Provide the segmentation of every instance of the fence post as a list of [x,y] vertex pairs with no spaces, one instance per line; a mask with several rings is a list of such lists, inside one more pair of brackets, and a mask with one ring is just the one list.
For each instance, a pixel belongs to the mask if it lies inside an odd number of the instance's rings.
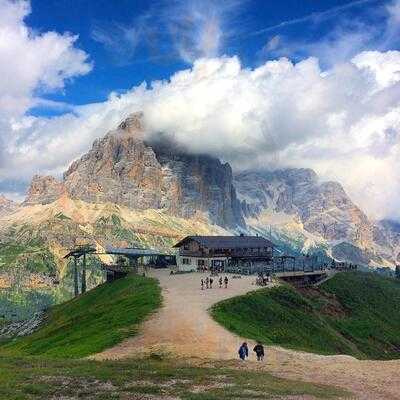
[[86,253],[84,253],[83,256],[82,277],[82,285],[81,283],[82,294],[86,292]]
[[74,256],[74,293],[75,297],[79,295],[78,280],[78,271],[77,262],[77,258],[78,257]]

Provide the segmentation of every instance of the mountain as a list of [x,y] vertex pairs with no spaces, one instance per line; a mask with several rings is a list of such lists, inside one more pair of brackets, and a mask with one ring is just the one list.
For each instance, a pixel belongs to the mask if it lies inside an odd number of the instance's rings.
[[12,212],[18,207],[17,203],[13,202],[13,201],[6,198],[5,196],[1,195],[0,196],[0,216],[8,214]]
[[336,259],[366,265],[393,265],[399,256],[399,249],[392,234],[392,227],[383,228],[381,224],[371,221],[361,209],[354,204],[341,185],[336,182],[321,182],[316,173],[310,169],[286,169],[282,170],[258,172],[247,171],[236,174],[234,182],[247,224],[251,227],[259,229],[268,225],[278,229],[288,225],[293,237],[289,234],[288,240],[296,241],[296,235],[303,235],[305,248],[298,250],[307,251],[309,247],[325,247],[330,255]]
[[[172,143],[158,142],[152,145],[144,141],[140,114],[134,114],[103,138],[95,141],[91,150],[72,164],[65,173],[62,182],[50,176],[35,176],[32,180],[26,199],[21,206],[0,215],[0,287],[13,292],[2,291],[0,295],[0,305],[7,304],[14,295],[23,306],[19,307],[15,314],[26,314],[31,303],[36,309],[67,298],[71,295],[72,283],[71,269],[63,257],[71,247],[83,243],[92,243],[100,250],[110,244],[116,246],[150,247],[169,252],[173,244],[186,235],[201,234],[208,235],[229,233],[226,229],[236,230],[244,228],[244,221],[233,184],[233,178],[230,166],[206,155],[190,155],[181,150],[174,149]],[[96,259],[91,259],[88,274],[88,284],[91,288],[101,281],[103,273],[98,267]]]
[[73,199],[78,199],[90,203],[109,203],[121,205],[134,210],[161,209],[173,216],[191,218],[202,215],[217,225],[234,229],[245,225],[233,185],[232,170],[228,163],[222,164],[218,159],[205,155],[192,155],[176,148],[175,144],[167,142],[150,144],[144,141],[140,112],[128,117],[116,130],[110,132],[103,138],[95,141],[91,150],[73,163],[64,174],[63,182],[58,182],[52,177],[34,177],[25,204],[47,204],[65,195]]
[[[34,176],[24,202],[20,206],[0,196],[0,295],[0,315],[11,307],[15,314],[28,313],[33,303],[33,311],[68,298],[72,291],[71,269],[64,257],[68,250],[78,244],[91,243],[101,250],[107,245],[155,248],[170,252],[172,245],[186,235],[201,234],[236,234],[240,232],[259,234],[272,239],[283,252],[294,253],[302,252],[317,253],[323,256],[370,266],[392,267],[399,261],[400,237],[398,226],[389,221],[373,222],[353,203],[340,184],[336,182],[321,182],[315,172],[309,169],[290,169],[271,171],[246,171],[234,174],[229,164],[205,154],[192,154],[161,134],[148,138],[144,132],[141,112],[131,115],[116,128],[94,142],[89,151],[71,164],[60,181],[50,176]],[[91,258],[88,274],[88,287],[96,286],[103,278],[96,258]]]

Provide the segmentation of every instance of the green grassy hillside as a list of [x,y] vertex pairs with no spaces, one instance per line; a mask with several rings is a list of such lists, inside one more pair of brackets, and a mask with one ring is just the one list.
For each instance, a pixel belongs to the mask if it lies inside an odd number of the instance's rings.
[[348,354],[360,358],[386,359],[400,358],[400,282],[368,273],[355,272],[337,274],[318,289],[307,289],[297,290],[289,286],[284,286],[254,292],[219,303],[212,308],[212,316],[228,329],[242,336],[262,341],[267,344],[277,344],[284,347],[325,354]]
[[104,284],[75,299],[52,308],[43,327],[30,336],[18,339],[4,345],[1,350],[9,354],[36,355],[44,355],[52,357],[74,358],[82,357],[99,352],[118,343],[127,337],[135,334],[138,326],[148,315],[159,307],[161,303],[161,292],[156,280],[139,276],[133,275],[109,284]]
[[276,399],[285,400],[306,398],[311,399],[345,399],[354,398],[347,392],[338,388],[275,377],[266,372],[238,369],[238,362],[232,363],[223,362],[207,363],[206,367],[199,367],[187,362],[178,360],[155,360],[151,359],[115,361],[63,360],[36,358],[8,358],[0,357],[0,400],[84,399],[97,400],[170,400],[174,399],[191,400],[227,400],[234,399],[251,400]]

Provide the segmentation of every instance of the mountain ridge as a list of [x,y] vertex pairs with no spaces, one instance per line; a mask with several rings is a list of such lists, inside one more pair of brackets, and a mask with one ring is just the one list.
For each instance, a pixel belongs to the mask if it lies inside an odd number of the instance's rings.
[[[380,224],[373,223],[351,200],[338,182],[321,182],[312,169],[298,169],[234,172],[230,165],[208,155],[192,154],[162,137],[146,137],[142,124],[142,113],[134,113],[116,128],[94,142],[90,150],[71,164],[60,181],[50,176],[34,176],[24,202],[18,204],[0,197],[0,287],[21,290],[45,290],[46,303],[65,299],[72,295],[71,270],[63,258],[68,249],[83,243],[90,243],[101,249],[108,245],[124,247],[151,247],[170,253],[173,244],[186,235],[201,234],[206,235],[257,234],[272,239],[283,253],[295,254],[306,253],[319,255],[324,262],[330,262],[330,258],[373,267],[393,267],[400,257],[400,235],[395,224],[385,221]],[[98,284],[100,276],[94,259],[93,270],[88,272],[88,287]],[[47,300],[48,293],[57,300]],[[53,282],[61,282],[57,289]]]

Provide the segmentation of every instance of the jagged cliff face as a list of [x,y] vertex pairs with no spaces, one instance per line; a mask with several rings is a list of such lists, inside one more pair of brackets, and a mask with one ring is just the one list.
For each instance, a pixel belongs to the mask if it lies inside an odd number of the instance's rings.
[[279,212],[284,212],[288,214],[296,214],[300,219],[306,229],[311,232],[320,234],[326,239],[333,241],[343,239],[362,239],[370,234],[366,231],[370,229],[368,218],[359,208],[354,205],[343,189],[341,185],[336,182],[329,182],[319,183],[316,173],[309,169],[288,169],[264,173],[254,172],[246,172],[239,174],[235,177],[235,182],[238,192],[245,201],[244,208],[247,215],[256,215],[266,208]]
[[146,143],[144,140],[140,114],[135,114],[126,120],[114,131],[109,132],[104,138],[95,141],[91,150],[72,164],[65,173],[63,183],[57,182],[53,177],[34,177],[25,204],[48,204],[65,194],[74,199],[79,199],[92,203],[111,203],[123,205],[135,210],[160,209],[178,217],[191,218],[198,216],[207,216],[210,222],[225,227],[234,228],[244,226],[244,221],[233,185],[232,171],[229,165],[209,156],[191,155],[176,149],[172,143]]
[[65,188],[63,183],[57,181],[54,177],[50,176],[43,176],[35,175],[32,180],[29,188],[27,194],[27,196],[23,204],[24,205],[45,204],[49,204],[53,202],[62,196],[65,192]]
[[292,216],[302,227],[306,231],[325,239],[331,248],[331,254],[336,258],[365,264],[374,263],[386,263],[393,264],[398,257],[398,250],[393,239],[390,229],[384,229],[379,224],[375,224],[353,203],[340,184],[336,182],[320,182],[315,172],[310,169],[287,169],[264,172],[243,172],[235,175],[235,185],[245,216],[254,220],[260,219],[265,212],[281,213]]
[[399,234],[394,232],[392,225],[372,223],[362,211],[352,202],[338,182],[320,182],[315,172],[309,169],[291,169],[262,172],[240,172],[233,179],[231,167],[210,156],[190,154],[169,141],[162,140],[162,135],[151,139],[145,138],[141,113],[132,115],[104,137],[95,141],[91,150],[71,165],[60,183],[52,177],[34,177],[24,206],[52,204],[55,200],[79,200],[91,204],[107,204],[120,205],[135,211],[158,210],[172,217],[205,221],[234,231],[247,229],[251,233],[269,234],[273,229],[277,235],[271,239],[282,240],[289,246],[301,251],[307,251],[312,247],[321,249],[336,258],[373,265],[392,265],[399,260],[400,246]]
[[[150,247],[169,252],[172,245],[186,235],[201,234],[232,234],[242,231],[271,238],[285,253],[294,251],[323,253],[340,260],[373,266],[393,266],[400,261],[400,225],[390,221],[372,222],[350,199],[340,184],[333,182],[320,182],[315,172],[309,169],[290,169],[265,172],[242,172],[233,176],[231,167],[210,156],[190,154],[169,141],[144,137],[141,114],[133,114],[116,129],[94,143],[89,152],[70,165],[61,182],[50,176],[34,176],[24,204],[18,205],[0,195],[0,290],[0,306],[5,297],[4,290],[13,292],[15,286],[34,290],[50,290],[52,301],[60,301],[71,288],[71,274],[63,257],[68,249],[78,244],[91,243],[103,249],[105,245]],[[98,268],[94,266],[93,285],[97,284],[96,272]],[[61,283],[58,290],[54,290],[57,280]]]

